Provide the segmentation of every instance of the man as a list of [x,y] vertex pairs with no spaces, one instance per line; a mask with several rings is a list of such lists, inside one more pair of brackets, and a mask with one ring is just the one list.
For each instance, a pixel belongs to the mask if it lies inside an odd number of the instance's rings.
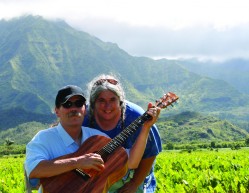
[[[97,129],[105,133],[110,137],[113,138],[121,132],[125,128],[130,125],[133,121],[144,113],[144,110],[140,107],[130,102],[126,101],[124,91],[120,83],[116,77],[108,75],[100,75],[92,80],[88,85],[90,102],[86,119],[84,120],[83,125]],[[141,128],[125,143],[124,148],[130,148],[135,142],[140,132],[151,128],[145,151],[142,159],[138,167],[134,173],[130,172],[123,180],[118,182],[112,187],[111,191],[115,192],[117,188],[119,188],[118,192],[121,193],[145,192],[154,192],[156,188],[156,182],[153,171],[153,165],[156,157],[162,149],[160,137],[157,129],[155,125],[153,125],[156,121],[160,113],[160,109],[149,103],[148,108],[149,112],[154,112],[153,119],[145,122]],[[132,177],[131,181],[129,177]]]
[[[57,158],[65,155],[76,152],[85,140],[94,135],[101,135],[106,136],[105,134],[95,129],[84,127],[82,125],[86,112],[85,105],[86,100],[82,89],[73,85],[69,85],[64,87],[58,91],[55,102],[55,113],[59,119],[59,123],[57,126],[38,132],[32,140],[27,144],[26,151],[26,155],[25,168],[32,185],[38,185],[38,178],[45,178],[58,175],[72,170],[79,169],[83,170],[88,169],[92,169],[98,171],[104,170],[104,162],[99,154],[90,153],[70,158]],[[144,135],[141,135],[141,140],[137,142],[135,146],[129,150],[128,168],[136,168],[140,161],[145,147],[145,142],[148,136],[148,131],[144,130]],[[42,187],[40,187],[39,192],[42,192]]]

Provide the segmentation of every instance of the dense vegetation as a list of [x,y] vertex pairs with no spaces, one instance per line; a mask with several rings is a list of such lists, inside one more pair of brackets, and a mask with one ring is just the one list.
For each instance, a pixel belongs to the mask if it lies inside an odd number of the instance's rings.
[[192,153],[171,151],[162,153],[157,159],[157,163],[155,168],[157,181],[158,182],[157,193],[186,193],[202,193],[217,192],[221,193],[234,192],[247,193],[249,190],[249,161],[248,163],[249,153],[248,149],[241,150],[231,150],[209,151],[197,151]]
[[[157,161],[155,167],[155,174],[157,181],[157,188],[156,193],[177,193],[175,192],[184,193],[200,193],[217,192],[221,193],[234,192],[247,193],[249,190],[249,161],[248,163],[249,153],[248,149],[232,150],[225,149],[227,150],[211,151],[195,151],[190,153],[178,151],[169,151],[163,152],[157,157]],[[23,193],[25,189],[23,168],[24,156],[20,155],[21,156],[7,157],[0,157],[0,176],[1,180],[0,189],[0,193],[7,193],[12,192],[19,193]]]
[[19,155],[21,156],[7,157],[0,157],[0,177],[1,181],[0,186],[0,192],[3,193],[24,193],[25,191],[24,174],[23,169],[24,155]]
[[18,127],[11,128],[5,131],[0,132],[0,145],[5,143],[6,139],[10,139],[10,140],[14,141],[14,144],[27,144],[39,130],[45,129],[49,127],[49,126],[50,125],[37,122],[28,122],[30,123],[26,123],[16,126]]
[[244,141],[249,135],[245,130],[233,124],[226,120],[222,120],[212,116],[206,116],[199,113],[193,112],[184,112],[178,115],[165,118],[161,118],[157,123],[161,136],[162,140],[164,144],[171,142],[177,144],[184,144],[189,143],[193,144],[202,143],[209,143],[213,141],[217,143],[226,142],[231,142]]

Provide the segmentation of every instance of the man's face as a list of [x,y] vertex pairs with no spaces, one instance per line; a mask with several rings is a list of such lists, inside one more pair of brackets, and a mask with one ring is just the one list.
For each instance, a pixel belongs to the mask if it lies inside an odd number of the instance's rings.
[[60,118],[60,121],[63,126],[81,126],[83,122],[86,111],[85,106],[85,104],[81,96],[74,96],[70,98],[69,98],[67,102],[68,103],[62,104],[59,108],[55,108],[55,111],[58,118]]

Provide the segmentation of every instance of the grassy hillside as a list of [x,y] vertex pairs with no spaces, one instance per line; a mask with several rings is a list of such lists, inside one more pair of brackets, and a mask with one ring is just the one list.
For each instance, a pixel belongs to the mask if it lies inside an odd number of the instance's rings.
[[2,145],[4,144],[6,139],[10,139],[10,140],[14,141],[14,144],[27,144],[39,130],[45,129],[49,127],[49,126],[50,125],[37,122],[30,122],[22,124],[21,124],[16,127],[8,129],[9,130],[4,131],[0,131],[0,144]]
[[219,119],[211,116],[205,116],[199,113],[193,112],[185,112],[178,115],[166,118],[162,118],[158,121],[157,125],[159,129],[163,143],[173,142],[174,143],[202,143],[215,141],[218,142],[228,142],[244,140],[249,136],[249,133],[228,121]]
[[[185,112],[180,114],[166,118],[160,118],[157,123],[158,128],[160,133],[163,145],[169,142],[180,144],[193,143],[209,143],[213,141],[220,142],[234,142],[244,140],[249,137],[249,133],[242,129],[234,125],[228,121],[219,119],[214,117],[202,115],[202,114],[194,112]],[[11,128],[5,131],[0,131],[0,144],[4,144],[5,140],[9,139],[13,140],[16,144],[25,144],[32,139],[33,136],[40,130],[48,128],[50,124],[45,124],[37,122],[31,122],[27,123],[21,124],[16,127]]]

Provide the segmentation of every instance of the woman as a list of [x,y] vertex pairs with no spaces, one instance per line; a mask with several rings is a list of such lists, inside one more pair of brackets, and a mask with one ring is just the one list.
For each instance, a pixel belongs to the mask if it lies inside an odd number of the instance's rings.
[[[97,129],[108,135],[109,137],[114,138],[134,121],[144,113],[143,109],[137,105],[126,100],[124,91],[120,82],[117,78],[111,75],[100,75],[92,80],[88,85],[89,97],[90,103],[88,107],[88,112],[83,124],[85,126]],[[156,157],[162,149],[160,137],[157,129],[155,125],[153,125],[156,121],[160,113],[160,108],[155,107],[149,102],[147,112],[152,112],[153,119],[146,121],[138,130],[134,135],[125,142],[124,147],[129,149],[133,146],[142,133],[149,131],[149,136],[146,145],[145,151],[141,160],[138,166],[134,171],[130,171],[123,179],[114,185],[112,189],[119,188],[119,192],[125,192],[129,193],[136,192],[143,192],[144,189],[147,192],[154,192],[156,188],[156,182],[153,171],[154,162]]]

